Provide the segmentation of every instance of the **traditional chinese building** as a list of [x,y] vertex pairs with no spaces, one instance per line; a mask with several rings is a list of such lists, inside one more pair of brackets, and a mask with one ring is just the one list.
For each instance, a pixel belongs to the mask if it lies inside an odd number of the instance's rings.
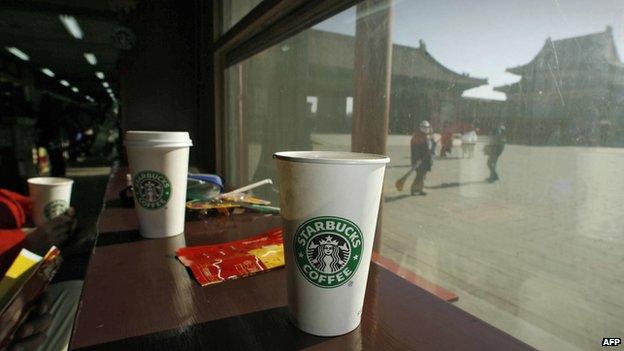
[[559,40],[547,39],[542,48],[531,62],[506,70],[522,77],[517,83],[496,88],[507,95],[506,111],[505,112],[509,137],[512,141],[531,144],[616,144],[622,142],[620,135],[623,127],[624,105],[624,65],[617,54],[611,26],[603,32]]
[[[391,134],[410,134],[421,120],[429,120],[435,128],[440,128],[443,123],[463,118],[460,112],[463,101],[461,96],[464,91],[487,83],[487,79],[480,79],[457,73],[444,66],[429,53],[424,42],[420,41],[418,48],[394,44],[392,55],[391,99],[390,106],[389,128]],[[309,31],[308,44],[310,75],[311,80],[308,85],[308,95],[317,97],[316,132],[350,132],[350,117],[345,109],[345,101],[353,95],[354,48],[355,38],[351,36],[316,30]],[[335,129],[340,125],[340,130]]]

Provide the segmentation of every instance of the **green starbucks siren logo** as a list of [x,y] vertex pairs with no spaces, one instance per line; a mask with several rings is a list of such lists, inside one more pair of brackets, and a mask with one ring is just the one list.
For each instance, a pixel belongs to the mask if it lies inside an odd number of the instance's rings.
[[310,219],[299,226],[294,236],[293,244],[296,263],[300,271],[309,282],[321,288],[332,288],[340,286],[349,280],[355,274],[361,260],[363,241],[363,235],[355,223],[343,218],[328,216],[323,216]]
[[44,213],[45,217],[49,220],[58,216],[64,213],[68,210],[69,206],[69,204],[64,200],[56,200],[47,204],[44,209]]
[[154,171],[146,170],[138,173],[134,176],[133,187],[136,200],[144,209],[159,209],[166,205],[171,195],[171,183],[165,175]]

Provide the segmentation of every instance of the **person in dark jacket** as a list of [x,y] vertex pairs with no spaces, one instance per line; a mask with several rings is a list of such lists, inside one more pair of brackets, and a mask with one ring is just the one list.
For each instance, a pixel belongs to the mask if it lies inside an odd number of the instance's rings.
[[427,172],[431,171],[432,165],[432,157],[435,147],[431,131],[431,127],[428,121],[422,121],[420,124],[420,128],[413,134],[410,145],[411,147],[411,167],[409,171],[395,183],[395,185],[398,191],[402,191],[405,182],[412,172],[415,171],[416,175],[411,187],[411,194],[424,196],[427,193],[423,191],[424,186],[424,182]]
[[489,182],[494,182],[500,179],[496,170],[497,166],[497,162],[504,149],[506,141],[506,135],[505,137],[506,129],[502,123],[493,129],[490,143],[485,147],[485,152],[488,157],[486,162],[490,172],[490,176],[486,180]]

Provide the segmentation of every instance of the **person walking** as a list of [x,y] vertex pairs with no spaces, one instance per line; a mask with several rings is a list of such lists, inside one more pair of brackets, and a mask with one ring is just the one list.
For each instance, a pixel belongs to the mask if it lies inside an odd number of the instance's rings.
[[462,135],[462,158],[466,157],[471,158],[474,156],[474,150],[477,140],[477,134],[474,125],[470,124],[467,129]]
[[425,120],[420,123],[419,128],[413,135],[410,142],[411,150],[411,167],[409,171],[395,183],[395,185],[398,191],[402,191],[405,182],[412,172],[416,171],[416,176],[411,187],[411,195],[419,195],[423,196],[427,193],[423,191],[424,187],[424,182],[427,172],[431,171],[432,165],[432,156],[435,145],[432,135],[431,127],[429,122]]
[[453,140],[453,134],[450,123],[445,123],[444,126],[441,136],[441,143],[440,158],[445,158],[448,154],[452,154]]
[[497,166],[497,162],[504,149],[506,141],[506,135],[505,137],[506,130],[505,125],[501,123],[493,129],[490,143],[486,147],[484,151],[488,157],[487,160],[487,165],[490,172],[490,176],[486,180],[489,182],[494,182],[500,180],[496,170]]

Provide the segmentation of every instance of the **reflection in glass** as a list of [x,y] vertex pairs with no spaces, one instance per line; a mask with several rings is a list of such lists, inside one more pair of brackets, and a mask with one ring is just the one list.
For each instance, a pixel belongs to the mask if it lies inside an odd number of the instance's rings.
[[237,23],[246,15],[256,6],[261,3],[262,0],[217,0],[220,2],[222,26],[221,33],[225,33],[226,32]]

